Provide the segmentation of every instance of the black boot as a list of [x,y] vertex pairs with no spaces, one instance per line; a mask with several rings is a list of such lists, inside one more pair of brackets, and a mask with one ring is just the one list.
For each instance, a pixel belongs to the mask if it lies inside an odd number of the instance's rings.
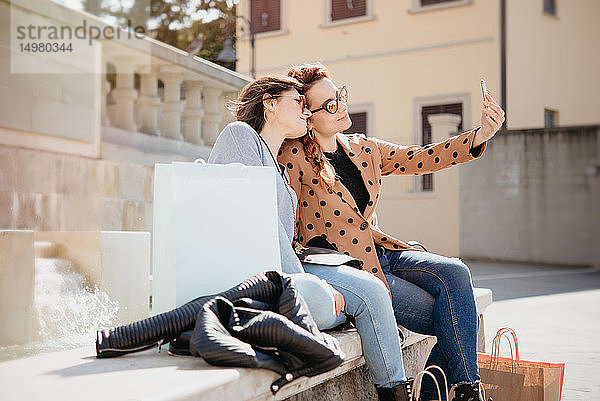
[[[460,385],[456,387],[454,396],[451,401],[485,401],[483,395],[480,391],[480,382],[470,383]],[[486,401],[493,401],[491,397]]]
[[378,395],[379,401],[411,401],[412,397],[412,391],[414,379],[410,377],[407,381],[396,386],[391,388],[386,388],[378,387],[376,388]]

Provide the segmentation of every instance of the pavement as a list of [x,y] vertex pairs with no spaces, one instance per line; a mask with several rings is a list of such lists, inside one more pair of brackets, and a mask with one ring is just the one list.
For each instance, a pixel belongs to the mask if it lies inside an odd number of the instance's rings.
[[[495,333],[499,328],[507,326],[512,328],[517,332],[521,359],[565,363],[565,374],[562,396],[562,401],[600,401],[600,270],[591,268],[581,268],[469,261],[465,261],[471,269],[474,286],[493,289],[494,302],[485,312],[486,351],[491,351],[491,342]],[[501,355],[510,357],[510,349],[504,339]]]

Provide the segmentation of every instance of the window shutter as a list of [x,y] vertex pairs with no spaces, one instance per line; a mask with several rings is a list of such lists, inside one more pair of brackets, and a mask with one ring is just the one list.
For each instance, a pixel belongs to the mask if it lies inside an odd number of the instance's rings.
[[556,10],[555,1],[553,0],[544,0],[544,12],[551,15],[556,15]]
[[544,111],[544,127],[547,128],[556,127],[557,125],[558,116],[558,112],[554,110],[546,109]]
[[[425,145],[432,142],[431,131],[431,127],[426,116],[433,114],[443,114],[441,113],[455,114],[461,116],[461,121],[458,127],[458,132],[462,132],[462,103],[430,106],[426,106],[422,108],[422,144]],[[433,174],[427,174],[422,176],[422,191],[433,191]]]
[[458,0],[421,0],[421,6],[426,6],[441,3],[446,3],[456,1]]
[[358,113],[349,113],[350,118],[353,124],[348,129],[343,132],[345,134],[363,133],[368,135],[367,130],[367,112],[360,112]]
[[331,0],[331,21],[335,21],[355,17],[366,16],[366,0]]
[[251,21],[254,33],[259,33],[273,31],[277,31],[281,29],[281,14],[280,16],[281,8],[281,0],[251,0]]

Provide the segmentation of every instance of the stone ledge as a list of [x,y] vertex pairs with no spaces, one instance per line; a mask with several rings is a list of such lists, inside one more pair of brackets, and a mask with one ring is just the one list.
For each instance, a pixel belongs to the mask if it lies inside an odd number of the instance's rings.
[[[86,400],[151,400],[155,401],[178,400],[244,400],[249,401],[282,400],[364,365],[360,338],[355,330],[334,333],[346,355],[346,360],[338,368],[314,377],[302,377],[285,386],[275,396],[271,396],[270,385],[279,376],[269,370],[238,368],[227,368],[211,366],[198,357],[169,356],[164,347],[160,353],[155,349],[111,359],[96,359],[94,346],[0,363],[0,375],[6,383],[14,383],[0,387],[0,399],[38,399],[53,400],[80,399],[84,392]],[[404,344],[403,348],[413,347],[430,337],[413,334]]]
[[[355,329],[331,334],[338,339],[346,357],[344,363],[335,369],[312,378],[302,377],[287,385],[274,396],[270,392],[270,385],[279,376],[270,371],[258,369],[213,367],[200,358],[169,356],[165,347],[160,353],[155,349],[111,359],[96,359],[94,346],[0,363],[0,376],[4,382],[13,384],[0,386],[0,399],[39,399],[52,400],[81,399],[84,393],[86,400],[150,400],[155,401],[216,400],[269,401],[282,400],[304,392],[326,382],[334,381],[338,376],[355,370],[364,365],[360,337]],[[405,367],[408,375],[413,376],[421,369],[435,340],[432,336],[411,334],[403,345]],[[491,294],[491,290],[476,291],[477,300]],[[487,306],[485,302],[479,301],[483,308]],[[478,313],[482,315],[483,309],[478,309]]]
[[492,290],[485,288],[474,288],[474,296],[475,298],[477,311],[479,315],[482,315],[485,310],[492,304],[493,300]]
[[156,163],[161,162],[170,162],[174,160],[181,161],[192,161],[198,158],[202,158],[207,160],[210,153],[211,147],[148,134],[140,132],[127,131],[119,128],[104,126],[102,128],[102,148],[103,159],[116,160],[139,163],[152,166]]
[[303,377],[285,387],[274,398],[270,392],[270,385],[279,376],[269,370],[256,369],[213,367],[200,358],[169,356],[164,346],[160,353],[155,349],[111,359],[96,359],[94,346],[0,363],[0,376],[5,385],[0,387],[0,399],[37,399],[54,400],[81,399],[83,393],[86,400],[154,400],[280,400],[364,364],[359,335],[354,331],[334,333],[347,357],[341,367],[312,378]]

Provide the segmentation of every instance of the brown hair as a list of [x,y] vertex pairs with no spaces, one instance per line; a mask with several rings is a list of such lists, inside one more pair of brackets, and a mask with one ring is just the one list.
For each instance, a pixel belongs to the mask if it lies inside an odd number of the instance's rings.
[[[317,168],[317,174],[319,175],[322,186],[327,189],[332,189],[335,182],[335,171],[333,167],[324,156],[320,146],[310,133],[299,139],[303,144],[304,152],[313,162]],[[296,79],[302,84],[302,91],[304,94],[317,82],[325,78],[329,78],[329,73],[326,67],[320,63],[307,63],[293,66],[288,70],[287,75]]]
[[291,77],[280,75],[268,75],[257,79],[246,85],[242,90],[236,101],[232,102],[229,107],[235,114],[238,121],[246,122],[259,133],[261,131],[265,123],[263,101],[263,95],[268,94],[275,96],[280,94],[288,90],[295,89],[302,94],[302,84],[295,79]]

